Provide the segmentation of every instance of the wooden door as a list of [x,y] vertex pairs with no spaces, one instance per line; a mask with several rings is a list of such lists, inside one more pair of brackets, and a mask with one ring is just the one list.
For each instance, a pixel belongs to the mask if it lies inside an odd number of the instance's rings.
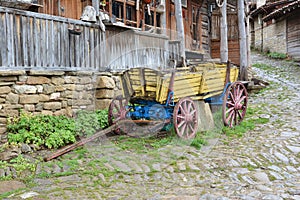
[[298,12],[298,13],[288,17],[287,22],[287,49],[288,55],[289,55],[295,59],[300,60],[300,22],[299,20],[300,14],[297,10],[295,13]]

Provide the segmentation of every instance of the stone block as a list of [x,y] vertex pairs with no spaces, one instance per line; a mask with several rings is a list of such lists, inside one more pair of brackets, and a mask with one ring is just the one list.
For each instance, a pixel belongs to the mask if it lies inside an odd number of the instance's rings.
[[36,86],[37,90],[38,93],[42,93],[43,91],[43,86],[42,85],[38,85]]
[[77,85],[74,84],[66,84],[62,86],[67,90],[71,90],[74,91],[75,90],[75,86]]
[[27,111],[31,112],[35,111],[35,105],[30,104],[26,104],[25,106],[24,104],[24,110]]
[[60,110],[62,107],[62,103],[60,102],[46,102],[48,103],[44,103],[44,109],[47,110]]
[[41,76],[36,76],[38,77],[34,76],[28,76],[26,83],[30,85],[36,85],[47,84],[51,82],[49,78]]
[[44,104],[42,103],[38,103],[37,105],[36,103],[35,110],[38,111],[42,111],[44,106]]
[[17,104],[19,101],[19,95],[18,94],[10,93],[9,93],[6,98],[6,101],[12,104]]
[[79,79],[79,83],[82,84],[88,84],[92,82],[92,79],[89,77],[83,77]]
[[100,100],[96,100],[95,103],[95,109],[98,110],[108,109],[109,106],[111,102],[111,100],[107,99],[104,99]]
[[12,82],[17,81],[17,77],[15,76],[7,76],[5,77],[0,77],[0,82]]
[[42,102],[46,102],[50,100],[50,99],[49,95],[41,94],[39,94],[39,101]]
[[53,114],[53,115],[58,116],[62,115],[66,115],[67,111],[66,113],[66,109],[62,109],[62,110],[55,111]]
[[29,74],[32,75],[39,75],[54,76],[58,76],[63,75],[66,73],[63,71],[47,71],[49,70],[45,71],[35,70],[30,70]]
[[212,113],[208,103],[206,103],[203,101],[195,101],[196,105],[198,109],[199,114],[198,117],[198,131],[205,131],[210,130],[214,128],[214,122]]
[[11,92],[11,88],[8,86],[2,86],[4,87],[0,87],[0,94],[7,94]]
[[7,70],[1,70],[0,72],[0,76],[14,76],[25,75],[26,73],[26,71],[24,70],[15,70],[11,71]]
[[55,87],[55,91],[57,92],[61,92],[66,90],[63,85],[58,85],[56,86]]
[[64,79],[66,84],[78,83],[79,82],[79,78],[75,76],[65,76]]
[[0,103],[5,103],[6,99],[5,101],[5,98],[0,98]]
[[61,97],[64,98],[73,98],[74,92],[72,91],[65,91],[61,93]]
[[114,90],[106,89],[100,89],[96,91],[95,97],[98,99],[112,99],[114,96]]
[[48,115],[52,116],[53,114],[53,112],[48,110],[42,110],[41,114],[44,115]]
[[51,80],[54,85],[63,85],[65,82],[64,78],[58,77],[52,77],[52,79]]
[[43,93],[46,94],[50,94],[55,92],[55,86],[47,84],[45,84],[43,85],[44,91]]
[[20,104],[33,104],[38,103],[40,98],[39,95],[21,95],[19,100]]
[[7,122],[7,118],[2,118],[4,117],[0,118],[0,124],[6,124]]
[[75,100],[68,100],[68,105],[71,106],[80,106],[89,105],[93,102],[90,100],[79,99]]
[[113,78],[105,76],[99,76],[101,77],[97,77],[96,84],[96,88],[101,88],[114,89],[116,86],[114,81]]
[[13,88],[15,92],[15,93],[22,94],[35,94],[37,92],[37,88],[35,86],[25,85],[15,85]]
[[75,88],[75,90],[79,91],[83,91],[85,88],[85,86],[83,85],[76,85]]
[[28,77],[27,75],[21,75],[23,76],[19,76],[18,79],[19,82],[26,82]]
[[0,82],[0,86],[10,86],[15,84],[15,82]]
[[50,99],[53,100],[59,99],[61,95],[61,93],[53,93],[50,95]]
[[0,135],[5,133],[7,129],[6,127],[0,127]]

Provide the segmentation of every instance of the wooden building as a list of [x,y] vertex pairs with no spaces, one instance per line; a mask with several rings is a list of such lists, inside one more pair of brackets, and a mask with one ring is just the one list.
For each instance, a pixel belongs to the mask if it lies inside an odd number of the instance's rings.
[[251,17],[252,26],[251,45],[255,48],[264,51],[284,53],[293,58],[300,61],[300,0],[284,0],[282,1],[267,1],[266,4],[258,8],[256,8],[250,13]]
[[[93,70],[118,69],[148,65],[152,67],[168,67],[169,59],[177,59],[178,63],[182,62],[180,55],[180,42],[177,38],[175,8],[173,0],[105,0],[101,1],[95,0],[30,0],[23,1],[2,0],[0,4],[0,26],[5,28],[0,31],[3,36],[0,41],[8,48],[0,50],[0,67],[9,62],[8,66],[24,66],[29,68],[34,67],[64,69],[62,68],[74,69],[89,68]],[[182,0],[182,10],[185,35],[185,49],[188,59],[202,60],[206,58],[219,58],[219,43],[220,39],[219,28],[219,9],[214,6],[215,0]],[[228,19],[229,35],[229,59],[239,65],[237,19],[235,13],[230,11]],[[106,32],[102,30],[98,23],[84,22],[80,20],[83,10],[87,5],[95,7],[98,12],[109,15],[109,20],[104,21]],[[12,8],[29,10],[21,12]]]

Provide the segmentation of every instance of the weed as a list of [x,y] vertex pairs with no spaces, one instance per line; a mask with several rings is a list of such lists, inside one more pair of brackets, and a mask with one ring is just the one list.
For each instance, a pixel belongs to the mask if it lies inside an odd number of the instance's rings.
[[271,52],[266,55],[269,57],[275,59],[286,59],[287,57],[287,55],[283,53],[273,52]]

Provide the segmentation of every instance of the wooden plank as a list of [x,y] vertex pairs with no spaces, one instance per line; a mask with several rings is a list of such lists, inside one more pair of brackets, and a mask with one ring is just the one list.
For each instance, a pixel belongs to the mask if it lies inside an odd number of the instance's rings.
[[51,40],[50,47],[50,67],[53,67],[55,64],[55,45],[56,41],[55,40],[54,25],[54,21],[52,19],[50,22],[50,42]]
[[70,61],[69,65],[71,68],[75,67],[75,50],[76,52],[75,47],[75,35],[71,34],[69,34],[69,63]]
[[74,54],[75,58],[74,59],[74,66],[78,68],[82,67],[81,66],[80,61],[80,40],[81,40],[79,35],[74,35],[74,43],[75,41]]
[[57,46],[56,51],[56,64],[54,64],[58,67],[61,67],[62,58],[61,54],[63,43],[64,38],[61,37],[61,33],[62,29],[63,29],[62,24],[61,22],[55,22],[56,28],[56,39],[57,37],[56,44],[57,42],[56,48]]
[[6,22],[5,15],[4,13],[0,13],[0,27],[4,27],[0,29],[0,33],[1,37],[0,36],[0,41],[4,48],[0,48],[0,66],[7,66],[7,50],[6,52],[7,47],[7,43],[6,26]]
[[66,42],[65,38],[68,38],[68,34],[67,36],[68,30],[65,28],[67,27],[65,23],[64,22],[60,22],[62,23],[59,23],[59,33],[60,41],[59,45],[60,49],[59,55],[60,59],[59,64],[60,67],[66,67],[66,61],[65,54],[66,48],[65,50],[66,46]]
[[41,65],[41,59],[40,61],[41,56],[40,51],[41,53],[40,48],[40,40],[39,42],[40,36],[38,28],[39,27],[38,20],[39,19],[33,18],[33,19],[33,38],[32,38],[34,45],[34,61],[35,59],[34,65],[40,67]]
[[65,67],[70,67],[70,35],[68,31],[68,28],[69,24],[65,23],[64,24],[64,39],[65,37],[64,42],[64,54],[63,58],[64,56],[64,61]]
[[6,30],[7,46],[7,66],[10,67],[14,65],[13,60],[14,60],[13,47],[13,37],[12,39],[13,35],[12,28],[11,15],[10,15],[7,13],[5,13],[6,23]]
[[94,41],[94,29],[92,28],[89,29],[90,33],[90,50],[89,48],[90,54],[90,58],[89,56],[90,62],[90,67],[93,69],[95,69],[95,57],[94,50],[95,46]]
[[18,61],[22,60],[20,44],[20,36],[19,38],[20,30],[20,25],[19,16],[16,16],[14,13],[13,18],[13,28],[14,38],[13,36],[14,44],[13,46],[15,58],[15,63],[14,67],[17,66],[21,66],[20,62]]
[[47,41],[46,34],[45,26],[46,24],[46,20],[40,19],[40,40],[41,46],[40,44],[41,58],[41,65],[42,67],[46,67],[46,60],[45,60],[47,52],[46,49],[46,39]]

